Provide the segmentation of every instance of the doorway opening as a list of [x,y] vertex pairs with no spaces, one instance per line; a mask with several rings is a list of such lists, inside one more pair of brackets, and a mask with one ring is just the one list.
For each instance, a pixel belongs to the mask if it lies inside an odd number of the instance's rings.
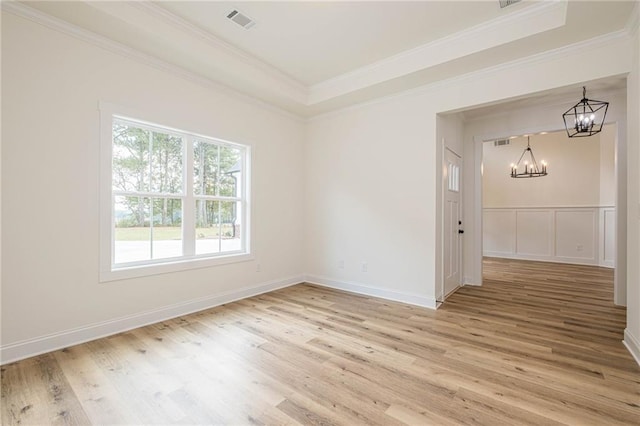
[[[514,258],[525,258],[524,254],[536,256],[535,260],[597,265],[615,269],[614,288],[614,303],[626,306],[626,213],[627,209],[626,180],[626,77],[613,77],[606,79],[530,94],[524,97],[466,110],[438,114],[437,136],[443,168],[441,173],[443,184],[439,186],[441,204],[439,224],[440,257],[436,264],[440,268],[436,297],[439,302],[444,301],[445,289],[445,220],[446,174],[444,157],[447,147],[454,146],[464,160],[462,172],[463,189],[462,194],[464,234],[462,240],[462,266],[460,270],[462,285],[482,285],[483,255],[510,254]],[[509,140],[518,151],[513,158],[505,153],[504,146],[493,146],[505,154],[501,178],[506,180],[505,185],[523,184],[531,186],[532,181],[545,181],[555,175],[573,183],[587,182],[598,192],[592,192],[589,201],[576,201],[583,187],[556,196],[556,201],[542,207],[554,207],[554,211],[543,216],[531,211],[540,206],[530,202],[493,205],[483,203],[483,154],[485,142],[508,139],[512,136],[519,136],[521,140]],[[571,139],[565,156],[558,160],[547,155],[541,144],[550,144],[550,138],[559,138],[563,130],[562,113],[575,102],[575,90],[585,84],[592,88],[595,97],[608,100],[612,104],[607,117],[607,125],[600,137],[606,140],[595,148],[590,138]],[[517,160],[523,149],[523,135],[533,135],[531,143],[539,160],[547,159],[549,176],[533,179],[509,179],[511,163]],[[581,164],[586,175],[581,178],[582,168],[576,174],[564,173],[571,169],[564,162],[575,161],[579,168],[584,155],[598,159],[597,166]],[[487,207],[495,210],[485,219],[492,239],[484,241],[484,211]],[[590,235],[595,237],[588,240],[572,226],[584,227],[592,224]],[[541,235],[533,231],[536,222],[544,222],[546,231],[555,233]],[[511,226],[515,236],[497,232],[507,225]],[[525,234],[533,234],[534,240],[518,239],[518,230]],[[494,196],[499,197],[508,191],[502,185]],[[510,208],[522,208],[528,211],[504,212]],[[585,153],[583,142],[590,145]],[[539,195],[544,196],[548,191],[542,190]],[[525,194],[533,188],[525,188]]]
[[[568,139],[559,113],[574,100],[565,88],[524,99],[463,112],[465,119],[465,157],[473,157],[472,165],[464,171],[468,179],[465,186],[474,190],[466,192],[464,220],[467,224],[464,252],[464,270],[465,284],[482,285],[483,255],[521,259],[603,266],[614,269],[614,302],[619,305],[626,305],[626,82],[622,77],[599,82],[598,98],[609,100],[611,105],[604,132],[589,138]],[[510,179],[510,164],[517,160],[526,144],[525,135],[531,135],[531,143],[539,160],[547,159],[549,176],[532,179]],[[506,157],[499,191],[495,191],[484,200],[485,174],[490,172],[483,158],[485,150],[500,150]],[[516,188],[531,196],[508,204],[502,199]],[[510,140],[509,145],[495,146],[495,140]],[[502,227],[510,227],[511,233],[496,229],[497,223]],[[506,154],[510,146],[520,152]],[[566,144],[563,148],[558,141],[564,137]],[[589,232],[583,233],[577,230],[589,227]],[[578,169],[572,167],[571,162],[577,163]]]
[[[607,124],[601,133],[577,142],[569,138],[565,131],[546,132],[530,135],[513,135],[493,141],[483,141],[482,146],[482,234],[483,257],[515,259],[598,266],[613,268],[615,264],[615,197],[616,191],[615,164],[616,124]],[[515,162],[530,140],[538,160],[548,164],[548,175],[536,178],[513,179],[510,174],[510,165]]]

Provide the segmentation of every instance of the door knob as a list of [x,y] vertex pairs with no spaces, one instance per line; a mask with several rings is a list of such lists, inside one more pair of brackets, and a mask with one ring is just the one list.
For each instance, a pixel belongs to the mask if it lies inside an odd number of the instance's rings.
[[459,234],[463,234],[464,232],[464,230],[459,229],[458,232]]

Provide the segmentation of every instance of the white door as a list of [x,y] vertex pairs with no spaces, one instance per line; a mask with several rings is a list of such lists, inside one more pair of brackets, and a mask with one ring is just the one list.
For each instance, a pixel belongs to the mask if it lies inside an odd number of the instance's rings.
[[445,297],[449,295],[461,285],[461,243],[463,232],[461,211],[461,158],[456,154],[448,149],[445,149],[445,162],[446,166],[444,180],[445,197],[444,216],[444,275],[443,296]]

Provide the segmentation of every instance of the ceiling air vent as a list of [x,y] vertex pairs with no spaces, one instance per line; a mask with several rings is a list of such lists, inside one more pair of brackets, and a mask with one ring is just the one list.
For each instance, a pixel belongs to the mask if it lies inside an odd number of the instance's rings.
[[503,146],[511,144],[509,139],[502,139],[500,140],[495,140],[494,142],[494,146]]
[[255,25],[255,21],[250,18],[237,10],[232,10],[227,16],[227,18],[236,23],[245,29],[249,29]]
[[502,8],[504,8],[513,4],[520,2],[522,0],[499,0],[500,6]]

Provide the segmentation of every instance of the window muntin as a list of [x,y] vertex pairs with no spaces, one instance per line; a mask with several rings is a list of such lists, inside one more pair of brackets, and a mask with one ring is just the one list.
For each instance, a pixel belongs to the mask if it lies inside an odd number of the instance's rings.
[[196,254],[205,254],[241,250],[241,243],[242,227],[238,218],[241,217],[241,203],[236,201],[222,201],[204,200],[200,199],[196,201]]
[[248,227],[246,182],[248,159],[248,147],[120,117],[113,115],[112,130],[111,186],[112,202],[111,253],[111,270],[179,261],[248,254]]
[[193,151],[194,155],[193,170],[193,189],[195,202],[196,222],[196,255],[238,251],[242,249],[242,184],[243,156],[240,148],[216,144],[200,139],[195,139]]
[[241,173],[242,169],[241,157],[241,150],[234,147],[216,145],[203,140],[196,139],[194,142],[194,184],[193,189],[195,195],[205,195],[235,197],[239,196],[239,187],[237,183],[238,177]]

